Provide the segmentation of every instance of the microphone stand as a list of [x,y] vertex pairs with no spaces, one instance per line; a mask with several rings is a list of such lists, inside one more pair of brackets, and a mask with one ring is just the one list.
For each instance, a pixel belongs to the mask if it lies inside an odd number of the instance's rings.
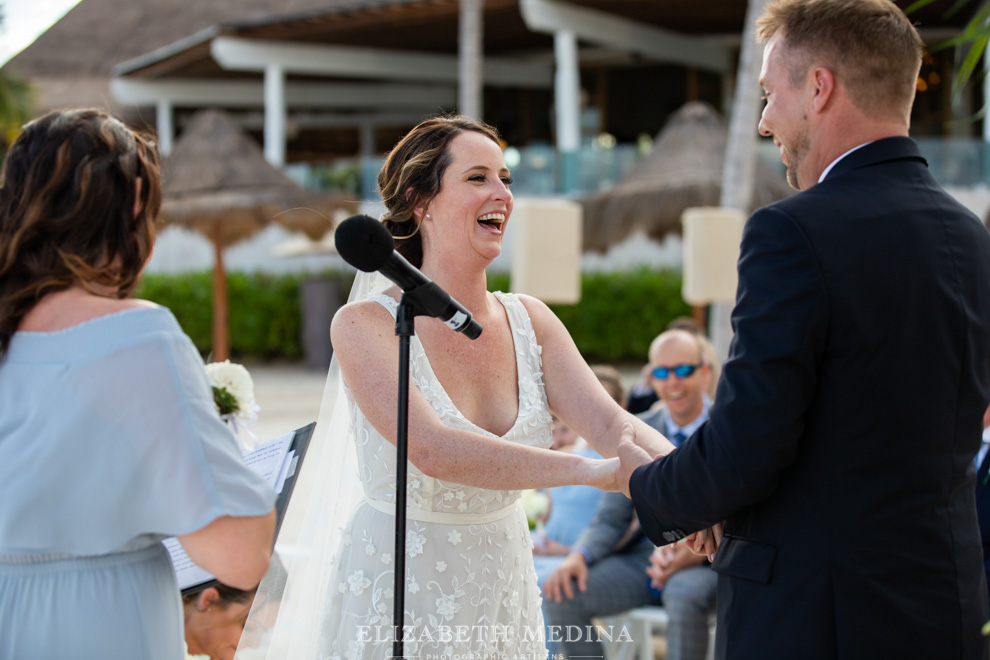
[[408,450],[407,446],[410,346],[411,338],[415,333],[415,317],[425,313],[418,299],[418,293],[423,292],[426,287],[420,286],[403,293],[397,308],[395,333],[399,338],[399,371],[397,413],[396,454],[395,571],[394,575],[393,642],[393,660],[403,659],[406,527],[407,475]]
[[[393,660],[403,660],[405,573],[407,480],[408,460],[408,410],[410,347],[411,338],[415,333],[415,316],[437,316],[436,295],[437,285],[430,281],[403,292],[396,313],[395,335],[399,337],[399,366],[396,441],[396,469],[395,556],[393,626]],[[475,334],[464,333],[473,340],[481,331],[480,326],[476,326]]]

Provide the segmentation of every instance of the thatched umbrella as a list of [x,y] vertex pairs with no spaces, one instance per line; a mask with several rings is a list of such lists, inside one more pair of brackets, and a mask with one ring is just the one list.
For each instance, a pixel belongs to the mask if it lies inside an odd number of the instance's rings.
[[341,195],[307,190],[294,182],[266,161],[258,145],[225,114],[215,110],[205,110],[196,114],[177,141],[172,152],[163,164],[163,222],[192,228],[211,238],[215,251],[213,321],[213,356],[217,361],[229,358],[226,285],[222,254],[225,248],[256,233],[273,221],[294,230],[300,230],[317,240],[331,229],[333,213],[339,209],[354,214],[358,206]]
[[[672,115],[654,142],[651,152],[636,164],[635,168],[610,190],[589,196],[582,201],[584,214],[584,248],[603,252],[610,246],[621,241],[640,228],[653,238],[661,241],[669,232],[679,232],[681,214],[688,207],[719,205],[723,161],[728,129],[720,115],[708,104],[695,101],[686,104]],[[758,208],[792,193],[783,176],[757,157],[752,209]]]

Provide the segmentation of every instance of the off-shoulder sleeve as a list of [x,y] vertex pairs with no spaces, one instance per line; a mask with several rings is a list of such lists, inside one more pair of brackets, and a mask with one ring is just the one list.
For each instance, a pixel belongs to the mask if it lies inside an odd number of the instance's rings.
[[139,535],[182,535],[201,528],[220,516],[252,516],[266,514],[274,504],[274,493],[265,480],[245,465],[232,435],[217,414],[201,359],[189,340],[177,329],[138,334],[108,354],[31,366],[23,392],[19,392],[18,427],[2,441],[19,443],[19,467],[0,470],[4,492],[19,499],[18,506],[6,506],[0,519],[0,552],[66,552],[76,554],[99,554],[115,550]]

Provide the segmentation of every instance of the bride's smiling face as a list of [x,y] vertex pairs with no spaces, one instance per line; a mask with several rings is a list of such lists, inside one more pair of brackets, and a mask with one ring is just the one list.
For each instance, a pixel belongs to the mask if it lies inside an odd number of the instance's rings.
[[473,131],[463,131],[452,140],[449,147],[450,162],[444,172],[438,193],[421,212],[424,255],[446,259],[452,255],[471,254],[489,262],[499,255],[505,229],[513,207],[513,197],[509,187],[511,180],[499,145],[484,135]]

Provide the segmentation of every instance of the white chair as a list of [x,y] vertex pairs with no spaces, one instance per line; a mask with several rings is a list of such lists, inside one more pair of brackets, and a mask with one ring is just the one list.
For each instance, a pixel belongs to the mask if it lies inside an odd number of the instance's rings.
[[[655,634],[665,634],[670,618],[663,606],[644,606],[601,619],[606,627],[611,626],[613,633],[611,642],[603,642],[606,660],[655,660],[653,643]],[[714,614],[710,619],[708,650],[706,656],[707,660],[714,660],[715,641],[715,619]],[[620,641],[619,636],[623,626],[634,643]]]

